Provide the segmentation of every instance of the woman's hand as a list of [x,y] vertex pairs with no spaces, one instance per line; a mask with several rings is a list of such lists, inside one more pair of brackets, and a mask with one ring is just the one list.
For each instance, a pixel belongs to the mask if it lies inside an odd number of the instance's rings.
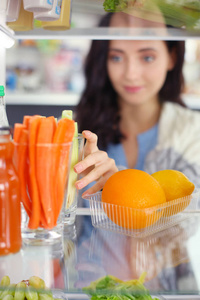
[[88,185],[90,182],[97,181],[93,186],[83,193],[82,197],[83,196],[94,193],[102,189],[105,183],[109,177],[119,170],[118,169],[115,164],[114,160],[108,157],[107,153],[104,151],[100,151],[97,146],[97,135],[87,130],[81,132],[86,139],[86,143],[84,147],[84,159],[73,167],[76,173],[81,174],[82,178],[76,182],[76,188],[81,189]]

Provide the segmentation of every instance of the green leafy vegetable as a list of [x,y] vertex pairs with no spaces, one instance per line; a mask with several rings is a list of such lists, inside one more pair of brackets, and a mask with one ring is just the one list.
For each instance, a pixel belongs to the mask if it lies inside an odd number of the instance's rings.
[[172,1],[168,2],[165,0],[152,0],[158,7],[162,13],[165,19],[166,23],[167,24],[178,28],[182,27],[187,29],[190,30],[195,29],[196,23],[197,25],[198,20],[200,20],[200,11],[199,13],[200,6],[195,5],[188,1]]
[[128,1],[126,0],[105,0],[103,4],[104,10],[108,12],[113,12],[120,11],[126,8],[128,3]]
[[[91,295],[91,300],[145,300],[149,300],[153,299],[149,293],[149,292],[145,287],[143,283],[146,275],[145,271],[140,277],[141,278],[133,280],[127,281],[123,281],[113,276],[109,275],[92,282],[91,283],[88,287],[84,287],[83,290],[84,293]],[[159,300],[158,298],[154,298],[154,300]]]
[[200,1],[198,0],[169,0],[167,1],[178,5],[184,6],[183,7],[192,9],[196,10],[200,10]]
[[105,11],[113,11],[111,12],[123,11],[128,14],[132,11],[137,11],[141,12],[141,18],[149,19],[148,14],[142,14],[145,13],[154,14],[156,19],[158,11],[155,8],[159,9],[163,16],[165,20],[166,25],[169,25],[178,28],[185,28],[188,30],[199,30],[200,14],[200,0],[105,0],[103,4]]

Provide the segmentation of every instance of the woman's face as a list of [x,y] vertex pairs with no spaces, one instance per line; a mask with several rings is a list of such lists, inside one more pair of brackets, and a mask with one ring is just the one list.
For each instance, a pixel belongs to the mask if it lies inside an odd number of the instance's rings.
[[166,78],[167,72],[172,69],[174,65],[174,58],[169,54],[167,46],[164,41],[149,41],[111,40],[109,43],[109,49],[107,63],[108,74],[113,87],[116,91],[119,97],[119,99],[133,105],[138,105],[146,103],[150,101],[158,101],[158,94],[164,83]]

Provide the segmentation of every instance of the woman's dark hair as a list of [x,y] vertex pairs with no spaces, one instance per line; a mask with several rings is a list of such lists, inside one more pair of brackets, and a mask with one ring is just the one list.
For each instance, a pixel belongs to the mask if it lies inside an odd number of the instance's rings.
[[[123,136],[119,128],[119,123],[120,119],[119,112],[119,107],[117,101],[117,95],[110,82],[107,71],[107,60],[109,40],[93,40],[85,62],[85,68],[86,86],[79,103],[76,108],[76,120],[79,125],[79,131],[88,129],[97,134],[98,138],[98,145],[100,149],[106,150],[108,143],[119,143]],[[185,45],[184,41],[166,41],[169,52],[175,51],[176,59],[176,63],[174,68],[168,72],[165,82],[159,93],[160,99],[161,102],[170,101],[185,106],[180,97],[184,84],[184,80],[182,70],[184,59]],[[101,27],[108,27],[113,13],[108,13],[101,21],[99,25]]]

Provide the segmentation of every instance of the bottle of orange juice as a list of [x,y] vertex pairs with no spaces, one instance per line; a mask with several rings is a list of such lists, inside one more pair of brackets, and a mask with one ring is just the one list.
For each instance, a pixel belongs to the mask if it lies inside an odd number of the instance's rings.
[[19,180],[15,168],[13,164],[13,157],[14,145],[11,139],[10,127],[0,127],[0,255],[6,255],[12,253],[18,252],[20,250],[22,242],[21,237],[21,217],[20,194],[20,189]]

